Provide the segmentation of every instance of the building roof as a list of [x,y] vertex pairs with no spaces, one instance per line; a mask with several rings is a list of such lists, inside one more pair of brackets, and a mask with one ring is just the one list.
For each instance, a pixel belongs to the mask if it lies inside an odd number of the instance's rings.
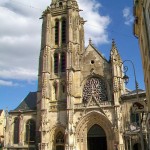
[[19,105],[15,110],[14,108],[14,111],[18,111],[23,110],[21,111],[28,110],[36,110],[36,106],[37,96],[37,92],[30,92],[25,98]]
[[143,97],[146,96],[146,91],[141,89],[139,89],[136,91],[137,90],[130,91],[127,93],[122,95],[121,98],[122,99],[126,99],[135,98],[137,95],[138,92],[139,97]]

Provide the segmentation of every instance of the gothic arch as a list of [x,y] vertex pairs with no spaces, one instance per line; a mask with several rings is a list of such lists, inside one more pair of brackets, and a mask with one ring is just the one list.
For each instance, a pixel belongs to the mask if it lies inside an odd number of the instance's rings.
[[[102,76],[98,74],[93,73],[93,75],[91,72],[91,74],[87,76],[84,78],[83,79],[81,82],[81,84],[82,88],[83,88],[87,80],[91,78],[102,78],[105,82],[105,77]],[[92,73],[92,68],[91,71]]]
[[53,126],[51,130],[50,128],[50,135],[49,133],[50,138],[48,139],[50,139],[49,143],[50,141],[50,146],[51,148],[49,149],[55,149],[56,143],[55,145],[56,142],[55,141],[56,137],[60,131],[64,136],[64,141],[65,139],[65,127],[62,125],[55,125],[57,126]]
[[36,131],[36,121],[33,119],[31,118],[27,120],[25,124],[25,131],[26,135],[25,136],[25,140],[27,143],[32,142],[30,143],[35,143]]
[[[80,147],[85,148],[82,150],[86,150],[86,145],[87,141],[85,141],[87,138],[87,134],[91,127],[95,124],[99,125],[105,132],[107,141],[107,146],[108,150],[111,150],[112,146],[113,148],[114,140],[115,135],[114,137],[114,131],[113,131],[111,122],[107,119],[105,115],[100,112],[94,111],[92,111],[88,113],[81,119],[76,128],[76,138],[77,146]],[[82,145],[84,146],[81,146]]]

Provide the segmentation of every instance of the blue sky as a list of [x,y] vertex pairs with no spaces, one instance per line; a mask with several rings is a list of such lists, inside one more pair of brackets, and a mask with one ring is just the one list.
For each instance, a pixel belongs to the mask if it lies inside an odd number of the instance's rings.
[[[0,54],[1,52],[0,59],[0,109],[6,109],[11,110],[17,107],[19,104],[30,91],[37,91],[37,82],[38,60],[40,48],[41,30],[41,24],[42,20],[39,20],[43,10],[50,4],[51,0],[44,0],[40,1],[34,0],[21,0],[23,1],[15,0],[4,0],[0,2],[0,12],[1,10],[0,18],[1,22],[0,31]],[[119,0],[115,0],[115,2],[111,0],[98,0],[100,1],[92,0],[79,0],[79,7],[83,10],[81,14],[87,22],[85,24],[85,40],[87,45],[89,38],[91,38],[93,43],[98,50],[108,59],[110,54],[111,44],[112,39],[115,39],[116,44],[123,61],[127,59],[132,60],[135,66],[137,79],[140,88],[144,89],[143,72],[142,68],[140,52],[138,44],[138,40],[134,37],[133,32],[133,18],[132,14],[133,2],[132,0],[127,0],[123,1]],[[132,67],[130,63],[125,63],[129,67],[128,76],[131,78],[127,86],[128,88],[133,90],[135,87],[134,82],[133,71]]]

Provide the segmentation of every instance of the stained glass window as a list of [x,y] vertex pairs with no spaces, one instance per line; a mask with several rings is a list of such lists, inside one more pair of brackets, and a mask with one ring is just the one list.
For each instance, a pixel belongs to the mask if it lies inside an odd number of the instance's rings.
[[104,83],[103,79],[97,78],[90,78],[90,80],[89,78],[84,86],[83,91],[83,102],[88,102],[91,97],[93,96],[96,100],[101,101],[106,101],[107,99],[107,94],[105,82]]

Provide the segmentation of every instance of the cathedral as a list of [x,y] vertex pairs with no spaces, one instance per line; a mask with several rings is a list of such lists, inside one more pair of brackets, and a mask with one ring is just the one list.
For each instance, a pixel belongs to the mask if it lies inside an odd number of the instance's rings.
[[[132,105],[132,100],[136,98],[136,92],[127,90],[123,78],[124,75],[122,71],[122,60],[113,39],[112,46],[110,52],[110,59],[108,60],[94,47],[91,38],[87,47],[85,49],[84,40],[84,19],[79,15],[80,10],[76,0],[52,0],[51,4],[43,13],[41,19],[43,20],[42,29],[41,49],[39,59],[38,84],[38,90],[35,92],[30,92],[15,110],[10,111],[6,121],[4,149],[13,150],[67,150],[130,150],[131,147],[136,150],[140,150],[140,141],[138,135],[127,132],[128,122],[131,122],[130,114]],[[139,90],[138,94],[142,102],[145,97],[145,91]],[[143,138],[147,138],[145,134]]]

